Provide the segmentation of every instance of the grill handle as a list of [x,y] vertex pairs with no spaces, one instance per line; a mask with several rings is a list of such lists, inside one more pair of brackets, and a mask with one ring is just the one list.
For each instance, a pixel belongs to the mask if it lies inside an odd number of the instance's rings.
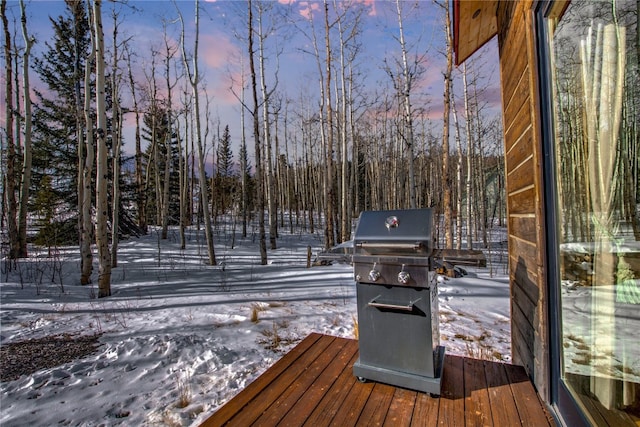
[[397,249],[416,250],[420,250],[426,246],[422,243],[413,243],[391,242],[380,243],[364,242],[360,242],[355,245],[359,248],[370,249]]
[[414,305],[416,302],[420,301],[421,298],[416,299],[418,300],[411,301],[406,305],[402,305],[393,303],[381,302],[375,301],[382,295],[379,295],[368,303],[368,306],[377,308],[400,311],[411,312],[413,311]]

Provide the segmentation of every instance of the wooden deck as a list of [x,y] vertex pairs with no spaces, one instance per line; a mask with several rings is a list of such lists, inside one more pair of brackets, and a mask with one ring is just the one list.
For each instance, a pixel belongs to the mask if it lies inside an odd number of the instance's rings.
[[555,425],[545,408],[522,367],[449,355],[445,357],[441,397],[434,398],[427,394],[377,383],[359,383],[352,373],[352,366],[358,356],[358,341],[317,334],[311,334],[247,387],[204,422],[201,426],[247,426],[251,425],[316,426],[386,425],[391,426],[548,426]]

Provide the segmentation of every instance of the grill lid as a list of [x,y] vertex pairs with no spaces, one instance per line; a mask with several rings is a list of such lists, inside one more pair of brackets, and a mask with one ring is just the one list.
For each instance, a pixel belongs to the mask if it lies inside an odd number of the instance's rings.
[[433,249],[432,228],[433,222],[431,209],[425,208],[423,209],[366,211],[361,213],[354,237],[355,254],[379,255],[384,254],[411,254],[425,256],[429,256]]

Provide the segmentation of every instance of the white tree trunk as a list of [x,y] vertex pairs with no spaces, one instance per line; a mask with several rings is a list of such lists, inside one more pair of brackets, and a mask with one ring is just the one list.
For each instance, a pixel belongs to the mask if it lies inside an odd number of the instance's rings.
[[97,121],[96,125],[97,141],[97,157],[96,164],[97,168],[96,181],[96,241],[99,261],[98,298],[110,296],[111,292],[110,284],[111,274],[111,258],[109,245],[108,224],[108,166],[107,125],[105,94],[105,59],[103,30],[101,16],[101,0],[94,0],[94,20],[96,63],[96,107]]
[[399,33],[402,57],[403,77],[403,90],[402,94],[404,111],[405,143],[407,150],[409,181],[409,190],[410,208],[416,208],[416,189],[414,159],[414,143],[413,120],[413,114],[410,97],[412,86],[412,81],[413,77],[410,72],[407,57],[407,51],[404,37],[401,0],[396,0],[396,6],[398,18]]
[[267,265],[267,257],[265,231],[264,220],[264,196],[262,178],[262,165],[258,110],[257,82],[256,77],[254,55],[254,45],[253,38],[254,34],[253,25],[253,8],[252,1],[248,0],[248,46],[249,64],[253,105],[252,107],[253,123],[253,129],[256,169],[255,175],[256,177],[256,187],[257,210],[259,226],[259,243],[261,258],[261,265]]
[[456,228],[455,232],[456,234],[456,249],[461,250],[462,232],[462,156],[462,152],[460,130],[454,95],[451,97],[452,103],[452,108],[454,124],[456,147],[457,151],[456,164],[456,214],[455,220]]
[[334,148],[333,135],[333,117],[331,91],[331,81],[332,67],[331,63],[332,53],[330,41],[330,31],[328,5],[327,0],[324,0],[325,39],[326,61],[326,88],[325,92],[326,100],[326,107],[327,135],[325,181],[325,232],[326,246],[329,248],[335,245],[334,215],[335,203],[334,174],[334,167],[333,152]]
[[118,261],[119,226],[120,188],[120,171],[121,169],[120,158],[122,142],[122,112],[119,101],[119,89],[118,56],[117,33],[118,27],[117,18],[117,14],[113,11],[113,51],[112,76],[112,135],[113,157],[112,207],[111,246],[111,267],[116,269]]
[[259,2],[258,11],[258,39],[260,80],[263,105],[262,109],[264,136],[264,142],[266,146],[266,162],[267,172],[266,176],[267,180],[267,198],[269,229],[269,235],[270,249],[273,250],[277,249],[277,241],[276,243],[277,231],[276,198],[276,192],[274,180],[271,129],[269,118],[270,98],[271,91],[267,91],[265,71],[265,65],[264,40],[267,36],[263,31],[263,4]]
[[[91,29],[91,50],[86,59],[85,65],[84,86],[84,103],[83,108],[86,133],[86,138],[80,141],[79,144],[85,144],[85,155],[82,173],[83,177],[82,181],[83,187],[81,194],[82,225],[81,232],[82,233],[80,250],[82,259],[81,270],[81,284],[84,285],[91,283],[91,277],[93,269],[93,255],[91,247],[94,236],[94,225],[92,213],[92,178],[95,155],[94,144],[94,126],[91,108],[91,64],[95,58],[95,42],[94,31]],[[89,16],[93,15],[90,8],[88,8]]]
[[6,13],[7,0],[1,0],[0,6],[4,30],[5,41],[4,50],[6,67],[5,82],[5,102],[6,144],[6,171],[3,169],[6,185],[4,189],[7,207],[7,228],[10,242],[9,255],[10,260],[18,257],[19,249],[19,244],[17,218],[16,185],[16,175],[15,171],[16,155],[13,130],[13,122],[14,108],[12,95],[13,91],[12,71],[13,71],[12,65],[11,34]]
[[471,123],[472,117],[469,106],[469,99],[467,85],[467,78],[466,61],[463,65],[462,77],[463,81],[464,106],[465,110],[465,130],[467,142],[467,165],[466,188],[467,197],[466,204],[467,232],[467,249],[473,249],[473,225],[475,222],[472,215],[473,207],[472,200],[474,199],[473,195],[472,174],[474,154],[474,143],[472,140]]
[[24,0],[20,0],[21,14],[21,24],[23,36],[25,43],[25,50],[23,56],[23,70],[22,74],[23,82],[24,114],[24,136],[23,153],[22,176],[20,195],[18,222],[19,243],[20,247],[19,257],[27,257],[27,220],[29,193],[31,182],[32,156],[32,117],[30,93],[29,72],[29,60],[31,48],[35,42],[35,38],[28,36]]
[[451,183],[449,167],[449,141],[450,109],[450,102],[452,81],[451,77],[453,65],[453,58],[451,32],[451,22],[449,8],[445,5],[446,58],[447,62],[447,67],[444,76],[444,103],[443,123],[442,166],[443,208],[444,223],[445,245],[447,249],[452,249],[453,247],[451,192]]
[[172,86],[170,76],[170,65],[173,54],[170,44],[165,34],[165,74],[167,89],[167,104],[166,108],[167,120],[167,134],[165,142],[165,155],[164,184],[162,198],[163,202],[162,209],[162,239],[167,239],[168,235],[168,230],[170,187],[171,166],[173,162],[172,147],[172,136],[173,132],[172,125]]
[[185,33],[184,23],[181,13],[180,18],[182,26],[181,39],[184,66],[187,71],[194,98],[195,129],[198,154],[199,184],[199,193],[202,207],[205,232],[209,261],[209,265],[216,265],[212,227],[209,206],[209,200],[207,188],[207,182],[205,170],[205,154],[202,137],[198,84],[200,79],[198,69],[199,18],[199,1],[195,0],[195,44],[193,56],[193,70],[190,65],[187,57],[184,37]]

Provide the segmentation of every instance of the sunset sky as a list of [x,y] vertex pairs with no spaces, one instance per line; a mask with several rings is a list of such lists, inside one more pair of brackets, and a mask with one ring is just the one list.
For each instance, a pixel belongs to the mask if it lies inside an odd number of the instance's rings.
[[[211,116],[223,126],[229,124],[233,140],[239,139],[240,105],[230,87],[235,86],[235,92],[239,94],[240,58],[246,55],[246,1],[201,1],[199,63],[205,89],[211,101]],[[318,67],[310,40],[311,28],[309,17],[312,13],[319,47],[324,50],[324,25],[323,2],[280,1],[265,2],[272,11],[268,14],[281,16],[266,41],[267,86],[275,85],[277,68],[278,91],[286,99],[298,100],[303,96],[317,97],[319,93]],[[130,38],[130,45],[136,53],[134,72],[140,81],[145,81],[145,73],[149,74],[151,50],[164,50],[163,22],[169,40],[178,47],[181,28],[176,7],[180,9],[186,25],[186,44],[189,51],[193,51],[195,2],[191,0],[178,1],[136,0],[126,4],[103,1],[103,20],[107,52],[112,49],[113,11],[118,14],[120,39]],[[442,113],[443,73],[445,67],[443,9],[430,1],[402,1],[404,33],[410,56],[423,55],[424,73],[415,86],[414,105],[428,110],[429,117],[439,121]],[[373,94],[382,87],[391,87],[391,80],[384,70],[385,60],[392,65],[400,56],[398,21],[395,1],[355,1],[362,8],[360,41],[361,50],[355,62],[360,75],[359,82],[365,92]],[[32,57],[41,56],[47,41],[51,42],[52,31],[48,16],[55,17],[66,13],[63,0],[26,0],[28,29],[37,41],[32,51]],[[498,59],[494,39],[484,55],[484,78],[490,89],[485,96],[490,105],[497,110],[500,101]],[[19,3],[15,0],[8,0],[8,18],[19,26]],[[32,86],[43,89],[36,75],[32,73]],[[133,117],[126,117],[128,128],[133,124]],[[17,43],[24,44],[18,28]],[[129,95],[125,93],[122,100],[126,105]],[[4,125],[4,111],[0,120]],[[333,1],[329,9],[333,12]]]

